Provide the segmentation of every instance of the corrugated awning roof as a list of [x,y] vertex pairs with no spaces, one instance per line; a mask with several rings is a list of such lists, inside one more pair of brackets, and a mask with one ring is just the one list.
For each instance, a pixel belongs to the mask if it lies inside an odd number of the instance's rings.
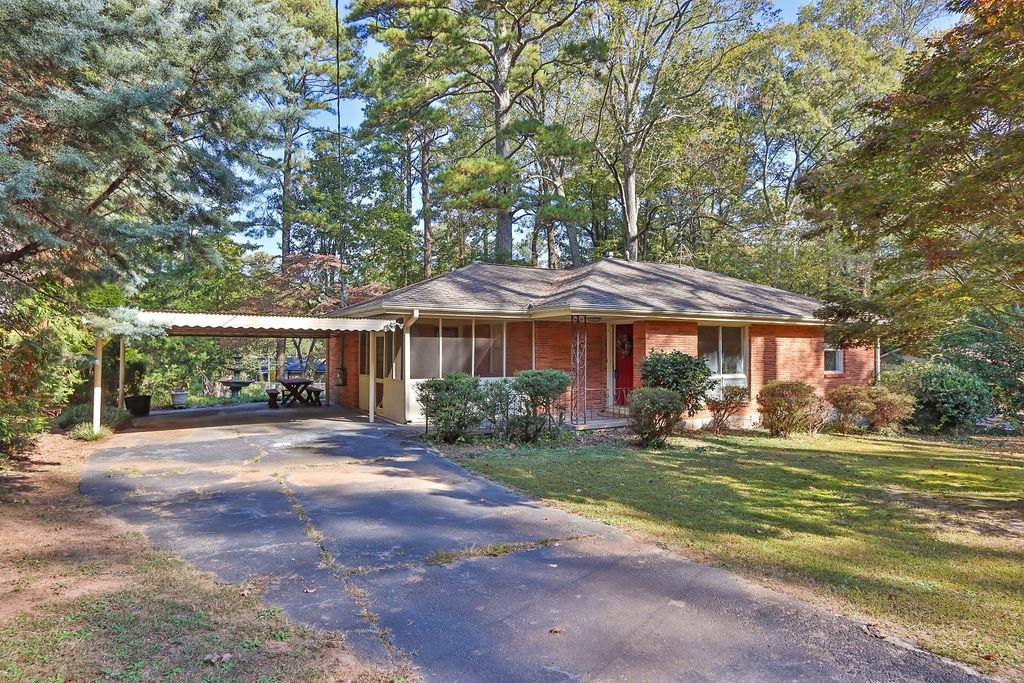
[[177,336],[258,337],[290,337],[323,338],[339,332],[360,331],[383,331],[397,327],[397,322],[390,320],[355,318],[332,318],[289,316],[267,316],[230,313],[201,313],[162,311],[139,311],[137,317],[140,322],[165,327],[168,335]]

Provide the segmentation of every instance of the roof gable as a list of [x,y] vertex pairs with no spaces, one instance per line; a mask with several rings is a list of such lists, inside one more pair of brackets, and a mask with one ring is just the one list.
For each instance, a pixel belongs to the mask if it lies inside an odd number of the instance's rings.
[[474,263],[464,267],[341,309],[335,314],[341,316],[370,315],[417,309],[470,313],[496,313],[516,315],[567,310],[571,311],[613,313],[683,314],[793,319],[811,319],[822,303],[809,297],[687,266],[606,258],[573,270],[558,270],[494,264]]

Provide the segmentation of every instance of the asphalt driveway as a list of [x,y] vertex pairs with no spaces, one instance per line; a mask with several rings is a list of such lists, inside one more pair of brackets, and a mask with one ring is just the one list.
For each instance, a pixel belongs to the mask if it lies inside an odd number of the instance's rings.
[[94,455],[82,479],[82,491],[125,520],[140,525],[155,545],[175,552],[225,581],[236,582],[257,576],[269,579],[267,599],[297,620],[344,633],[363,658],[387,661],[410,660],[425,679],[445,681],[560,681],[564,680],[695,681],[976,681],[964,668],[865,632],[860,625],[719,570],[691,562],[602,525],[527,500],[466,471],[421,445],[412,429],[369,424],[326,408],[272,411],[236,408],[153,415],[117,437],[111,448]]

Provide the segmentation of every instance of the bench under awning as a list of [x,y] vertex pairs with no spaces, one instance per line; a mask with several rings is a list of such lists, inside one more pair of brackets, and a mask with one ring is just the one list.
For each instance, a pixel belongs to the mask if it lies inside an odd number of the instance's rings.
[[227,313],[202,313],[163,311],[144,311],[137,311],[137,318],[141,323],[163,326],[169,336],[256,337],[284,337],[325,338],[341,332],[374,332],[394,329],[398,324],[394,320],[359,318],[282,316],[270,316]]

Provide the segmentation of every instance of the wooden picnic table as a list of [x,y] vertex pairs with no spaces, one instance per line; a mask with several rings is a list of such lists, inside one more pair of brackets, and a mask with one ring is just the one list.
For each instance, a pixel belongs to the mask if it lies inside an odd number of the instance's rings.
[[292,405],[297,402],[307,405],[311,404],[311,398],[309,394],[308,389],[314,380],[307,378],[293,378],[280,380],[278,382],[286,392],[281,403],[282,406]]

